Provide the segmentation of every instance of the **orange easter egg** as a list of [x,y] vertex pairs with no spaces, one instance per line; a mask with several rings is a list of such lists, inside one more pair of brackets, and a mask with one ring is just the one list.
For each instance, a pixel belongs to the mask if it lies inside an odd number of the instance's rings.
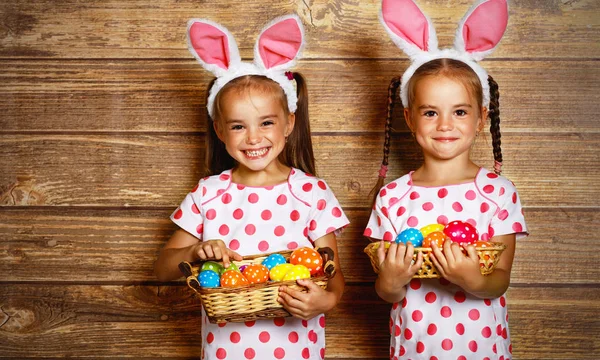
[[237,287],[250,284],[249,283],[245,276],[241,272],[234,270],[229,270],[224,272],[221,276],[221,286],[229,288]]
[[269,269],[265,266],[261,264],[252,264],[254,265],[249,265],[244,268],[243,273],[247,280],[249,284],[255,284],[267,282],[269,279]]
[[307,247],[303,247],[294,251],[290,257],[290,263],[296,265],[303,265],[309,269],[311,276],[313,276],[321,272],[322,272],[323,260],[321,256],[315,249]]
[[442,247],[446,238],[446,236],[443,232],[439,231],[435,231],[430,233],[424,238],[422,247],[426,247],[431,248],[433,242],[440,249],[442,249]]

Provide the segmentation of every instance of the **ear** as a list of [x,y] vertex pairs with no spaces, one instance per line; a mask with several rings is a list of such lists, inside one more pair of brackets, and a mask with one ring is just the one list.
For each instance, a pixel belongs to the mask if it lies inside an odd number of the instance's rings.
[[411,58],[413,58],[423,52],[428,52],[433,50],[437,50],[438,45],[437,38],[432,22],[420,9],[413,0],[383,0],[380,15],[380,20],[393,42]]
[[224,27],[209,20],[201,19],[192,19],[188,21],[187,34],[187,41],[189,50],[203,67],[212,73],[216,76],[220,76],[226,72],[232,64],[241,63],[238,47],[231,33]]
[[255,56],[254,61],[256,65],[267,70],[273,69],[284,70],[294,66],[302,48],[304,39],[304,32],[302,24],[297,15],[288,15],[276,19],[263,28],[254,49]]
[[507,26],[508,20],[508,5],[506,0],[478,0],[464,16],[459,25],[455,38],[454,46],[457,51],[469,53],[477,61],[481,60],[493,52],[503,36]]
[[213,121],[213,128],[216,134],[220,141],[224,143],[224,137],[221,131],[222,130],[220,126],[218,125],[216,121]]
[[406,123],[412,133],[414,133],[414,124],[411,114],[410,108],[404,108],[403,110]]
[[285,131],[286,131],[286,135],[285,136],[287,137],[293,132],[295,124],[295,113],[289,113]]
[[480,115],[477,126],[477,131],[479,132],[483,130],[485,123],[488,117],[488,111],[487,107],[482,107]]

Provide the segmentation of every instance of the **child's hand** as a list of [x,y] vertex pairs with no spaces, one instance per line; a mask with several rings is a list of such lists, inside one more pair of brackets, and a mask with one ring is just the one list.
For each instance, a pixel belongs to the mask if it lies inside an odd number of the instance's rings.
[[422,265],[423,258],[421,252],[418,253],[417,258],[413,265],[414,246],[411,244],[406,245],[402,243],[398,244],[394,242],[391,244],[386,255],[385,250],[385,242],[381,240],[377,253],[379,264],[379,276],[383,281],[388,283],[394,288],[405,286],[411,279]]
[[301,279],[296,281],[298,285],[306,287],[308,290],[307,294],[286,286],[279,287],[279,296],[278,301],[293,316],[301,319],[308,320],[322,313],[328,312],[336,305],[336,297],[333,293],[326,291],[309,279]]
[[242,256],[233,251],[228,248],[222,240],[219,239],[215,240],[211,240],[199,242],[194,248],[193,251],[197,258],[202,260],[213,259],[217,260],[222,259],[224,265],[226,269],[230,264],[229,259],[232,258],[235,260],[239,261],[243,260]]
[[439,271],[441,276],[453,283],[460,286],[467,291],[480,281],[482,277],[480,270],[479,258],[474,245],[469,245],[465,248],[467,253],[466,256],[463,252],[460,244],[449,241],[445,241],[443,245],[443,252],[432,242],[432,252],[430,255],[431,260]]

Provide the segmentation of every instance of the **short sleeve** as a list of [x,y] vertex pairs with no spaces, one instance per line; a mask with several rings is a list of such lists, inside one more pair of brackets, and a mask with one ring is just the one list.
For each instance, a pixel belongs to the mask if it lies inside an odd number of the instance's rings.
[[318,180],[317,186],[313,187],[313,193],[310,213],[309,214],[307,235],[312,242],[332,232],[339,235],[344,227],[350,223],[342,209],[336,197],[327,184],[322,180]]
[[506,195],[502,197],[498,210],[490,222],[490,237],[515,233],[517,239],[527,236],[528,233],[519,196],[514,186],[512,186],[506,190]]
[[393,241],[395,237],[396,231],[389,217],[389,214],[386,207],[382,205],[383,201],[382,196],[378,194],[375,204],[371,213],[369,221],[363,235],[374,239],[378,239],[388,241]]
[[188,193],[178,208],[171,214],[170,218],[175,224],[195,237],[202,240],[203,226],[203,216],[201,213],[201,203],[202,197],[200,193],[197,189],[202,188],[201,181],[195,189]]

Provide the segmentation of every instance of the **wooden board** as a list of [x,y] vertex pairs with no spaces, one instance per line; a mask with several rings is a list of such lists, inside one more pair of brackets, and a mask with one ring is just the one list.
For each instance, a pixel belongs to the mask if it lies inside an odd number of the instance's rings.
[[[248,2],[234,5],[226,0],[211,1],[173,0],[149,3],[143,0],[127,1],[57,1],[43,0],[34,2],[20,0],[7,2],[0,7],[0,12],[5,24],[0,30],[0,56],[6,58],[173,58],[190,58],[185,43],[186,21],[191,18],[198,17],[210,18],[223,24],[235,35],[243,57],[251,58],[254,43],[262,27],[274,17],[295,12],[301,17],[306,29],[307,45],[303,56],[310,58],[404,58],[402,52],[391,42],[377,18],[381,1],[336,1]],[[494,57],[545,58],[598,58],[600,51],[598,37],[600,5],[594,0],[571,2],[523,0],[511,3],[508,29]],[[433,19],[441,46],[450,46],[458,23],[473,2],[469,0],[453,1],[451,7],[446,1],[419,1],[419,5]]]
[[[199,305],[189,294],[190,290],[183,286],[69,285],[32,284],[16,284],[0,287],[0,352],[3,357],[17,358],[32,357],[52,357],[58,354],[69,357],[174,357],[200,356],[200,337]],[[509,290],[508,297],[511,330],[515,359],[594,359],[591,349],[598,349],[600,325],[596,318],[600,307],[600,289],[569,287],[556,289],[543,287],[529,288],[516,287]],[[390,305],[378,299],[371,284],[362,286],[347,286],[341,304],[327,316],[327,359],[383,359],[388,353],[389,342],[388,323]],[[584,343],[590,347],[577,346]],[[565,301],[571,305],[565,308]]]
[[[212,76],[191,60],[76,60],[72,61],[52,60],[34,61],[0,60],[0,108],[0,132],[104,132],[111,131],[176,133],[206,131],[205,90]],[[503,132],[596,133],[598,127],[593,107],[588,104],[600,102],[600,94],[596,89],[595,82],[600,76],[600,69],[595,61],[542,61],[501,60],[487,63],[486,68],[499,84],[501,99],[501,124]],[[407,61],[375,60],[358,61],[350,60],[300,61],[298,70],[307,77],[312,131],[318,132],[382,132],[386,115],[387,87],[392,78],[400,75],[407,65]],[[394,117],[394,127],[400,131],[407,131],[399,104]]]
[[[28,209],[24,208],[0,210],[0,239],[0,273],[4,281],[17,282],[33,282],[69,283],[88,282],[108,284],[113,283],[125,283],[156,282],[153,272],[153,264],[161,248],[177,227],[167,218],[173,209],[86,209],[45,207],[40,209]],[[527,238],[519,240],[511,279],[513,285],[538,284],[557,284],[561,286],[576,284],[600,284],[600,244],[588,227],[600,221],[600,215],[596,210],[574,208],[557,210],[538,208],[527,209],[525,214],[531,235]],[[362,234],[370,213],[369,209],[352,209],[345,211],[352,222],[338,240],[342,268],[347,282],[355,284],[374,281],[375,277],[368,258],[362,251],[369,241]]]
[[[0,134],[0,165],[4,170],[0,175],[0,205],[149,206],[177,206],[202,175],[204,135],[133,135],[121,134],[99,135],[21,135],[17,136]],[[516,183],[524,205],[538,207],[596,207],[597,191],[600,186],[600,167],[596,166],[600,153],[600,135],[596,134],[506,134],[502,139],[506,176]],[[317,160],[317,171],[329,184],[344,207],[370,207],[368,195],[376,180],[382,149],[382,136],[372,134],[314,136],[315,155]],[[420,151],[408,133],[393,138],[389,178],[394,179],[409,171],[417,168],[420,162]],[[479,138],[473,157],[475,161],[487,167],[492,165],[491,140]]]

